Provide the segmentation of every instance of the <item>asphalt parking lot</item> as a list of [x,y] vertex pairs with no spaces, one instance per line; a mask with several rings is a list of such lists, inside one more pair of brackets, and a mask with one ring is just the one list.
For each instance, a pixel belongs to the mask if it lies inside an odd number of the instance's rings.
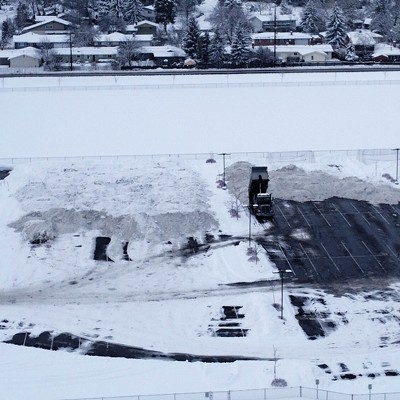
[[374,205],[367,202],[341,198],[331,198],[324,201],[318,201],[298,202],[275,199],[275,214],[273,225],[260,242],[268,253],[270,258],[276,265],[278,269],[291,270],[290,279],[299,282],[324,283],[344,281],[351,279],[375,276],[387,278],[400,276],[400,203],[393,205],[386,204]]

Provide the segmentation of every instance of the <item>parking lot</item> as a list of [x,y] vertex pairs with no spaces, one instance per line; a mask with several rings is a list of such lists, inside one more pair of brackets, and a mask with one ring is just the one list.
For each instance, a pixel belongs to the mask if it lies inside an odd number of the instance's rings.
[[266,250],[278,269],[291,270],[291,279],[300,282],[336,282],[351,279],[375,276],[387,278],[400,276],[400,204],[394,205],[385,204],[379,205],[373,205],[367,202],[341,198],[332,198],[319,202],[314,201],[298,202],[275,199],[275,214],[273,225],[260,242]]

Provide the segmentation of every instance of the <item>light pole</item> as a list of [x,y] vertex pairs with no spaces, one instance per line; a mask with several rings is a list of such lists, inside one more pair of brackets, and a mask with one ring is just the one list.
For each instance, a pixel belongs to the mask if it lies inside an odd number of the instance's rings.
[[398,176],[399,164],[399,152],[400,148],[395,148],[392,150],[396,151],[396,182],[394,183],[399,184]]
[[283,321],[283,287],[284,275],[287,273],[292,273],[293,271],[289,269],[283,270],[285,269],[280,269],[277,271],[272,272],[280,275],[281,281],[281,315],[280,317]]
[[371,396],[372,384],[368,384],[369,396],[369,400],[371,400]]
[[225,156],[230,155],[230,153],[220,153],[217,155],[222,155],[223,157],[223,186],[226,187],[225,172]]
[[316,382],[316,387],[317,393],[316,391],[317,399],[319,399],[319,394],[318,389],[319,383],[319,379],[316,379],[315,384]]

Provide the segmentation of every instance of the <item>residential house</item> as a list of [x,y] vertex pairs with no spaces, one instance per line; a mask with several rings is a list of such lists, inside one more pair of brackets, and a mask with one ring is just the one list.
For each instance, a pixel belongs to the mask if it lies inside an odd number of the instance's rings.
[[290,31],[292,32],[278,32],[275,36],[274,32],[265,32],[253,34],[251,35],[253,47],[265,46],[282,45],[308,45],[311,43],[312,37],[310,34]]
[[170,67],[176,64],[183,63],[187,55],[183,50],[177,47],[173,46],[166,45],[166,46],[147,46],[140,48],[140,59],[153,61],[156,66],[163,67]]
[[30,46],[30,47],[41,48],[45,44],[50,47],[54,48],[69,47],[70,45],[70,35],[45,35],[39,34],[32,32],[28,32],[21,35],[13,35],[14,48],[19,49],[24,48]]
[[369,58],[371,57],[375,50],[375,45],[383,41],[383,36],[377,33],[364,29],[358,29],[358,30],[350,32],[347,34],[350,40],[354,47],[356,55],[362,59]]
[[274,31],[276,26],[277,32],[288,32],[296,30],[296,22],[295,18],[291,15],[285,15],[277,14],[275,20],[275,16],[271,13],[266,15],[260,14],[254,15],[249,18],[249,22],[254,33]]
[[41,60],[42,58],[39,50],[35,48],[31,47],[27,47],[23,49],[16,49],[0,50],[0,66],[8,66],[11,68],[37,68],[41,66]]
[[156,35],[157,31],[157,29],[159,25],[154,22],[146,20],[143,20],[135,25],[136,29],[135,35]]
[[141,46],[151,46],[153,39],[153,35],[149,34],[150,35],[141,35],[123,34],[119,32],[115,32],[110,34],[98,35],[94,40],[94,45],[98,47],[103,46],[112,46],[110,47],[118,46],[127,41],[132,40],[138,43],[138,47]]
[[374,61],[383,62],[399,62],[400,60],[400,49],[394,46],[386,44],[380,43],[375,46],[374,53],[372,54],[372,58]]
[[93,63],[98,62],[107,61],[111,62],[116,60],[118,55],[118,47],[73,47],[69,49],[65,48],[59,48],[55,49],[56,53],[60,56],[62,63],[70,63],[72,58],[72,63]]
[[151,21],[155,22],[155,13],[154,6],[152,5],[148,5],[150,6],[145,6],[143,9],[143,16],[145,20]]
[[26,33],[30,32],[38,34],[64,34],[71,29],[72,23],[62,19],[55,16],[52,16],[39,21],[32,25],[26,27],[22,29],[22,33]]
[[[333,58],[333,49],[331,45],[323,44],[325,45],[320,44],[318,45],[286,45],[282,46],[280,45],[275,47],[276,54],[277,58],[286,63],[317,62],[330,62]],[[274,46],[266,46],[272,53],[274,50]]]

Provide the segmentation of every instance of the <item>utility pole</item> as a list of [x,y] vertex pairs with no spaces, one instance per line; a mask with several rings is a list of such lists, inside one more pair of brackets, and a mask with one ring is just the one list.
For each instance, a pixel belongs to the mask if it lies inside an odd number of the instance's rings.
[[72,49],[72,32],[73,31],[69,30],[69,40],[70,56],[70,71],[73,71],[73,66]]
[[220,153],[217,155],[222,155],[223,157],[223,187],[226,187],[225,170],[225,156],[231,155],[229,154],[231,153]]
[[396,151],[396,182],[394,183],[399,184],[399,179],[398,181],[399,175],[398,177],[399,165],[399,152],[400,148],[396,148],[392,150]]
[[273,62],[274,67],[276,64],[276,48],[277,30],[277,23],[276,12],[276,8],[277,6],[275,2],[274,5],[274,41]]
[[278,269],[280,270],[272,273],[276,273],[280,275],[281,283],[281,315],[280,317],[283,321],[283,285],[284,275],[287,273],[293,273],[293,271],[289,269],[283,270],[285,269]]

